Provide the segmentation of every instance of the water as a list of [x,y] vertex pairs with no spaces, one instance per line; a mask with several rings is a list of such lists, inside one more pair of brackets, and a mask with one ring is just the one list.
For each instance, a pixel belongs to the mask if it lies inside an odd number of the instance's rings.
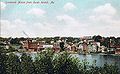
[[[89,65],[95,64],[94,63],[96,59],[96,66],[100,66],[98,67],[102,66],[107,63],[108,64],[116,64],[118,67],[120,71],[120,55],[118,56],[111,55],[107,55],[93,54],[84,55],[80,54],[81,55],[77,54],[72,54],[72,56],[77,57],[79,60],[80,58],[81,63],[83,59],[84,61],[89,62]],[[37,53],[30,53],[31,56],[34,61],[35,59],[35,58],[37,55]],[[21,54],[19,53],[15,53],[19,56],[21,56]]]
[[89,62],[89,65],[92,65],[96,59],[96,66],[103,66],[105,63],[110,64],[116,64],[119,68],[120,70],[120,56],[108,55],[92,54],[93,55],[88,54],[90,55],[83,55],[73,54],[73,56],[75,56],[79,58],[81,62],[83,60]]

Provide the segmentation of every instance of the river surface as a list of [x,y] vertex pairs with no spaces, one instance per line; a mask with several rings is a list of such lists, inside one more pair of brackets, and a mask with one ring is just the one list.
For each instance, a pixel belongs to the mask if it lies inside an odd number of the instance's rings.
[[119,56],[113,55],[106,55],[94,54],[90,55],[92,54],[87,55],[83,55],[73,54],[73,56],[75,56],[79,58],[81,62],[83,59],[84,61],[89,62],[90,65],[94,64],[96,60],[96,66],[103,66],[105,63],[110,64],[116,64],[119,68],[120,70],[120,54]]
[[[73,56],[78,58],[78,60],[79,58],[81,62],[84,61],[89,62],[89,65],[91,65],[95,63],[96,60],[96,66],[100,66],[98,67],[102,66],[107,63],[108,64],[116,64],[119,68],[120,71],[120,55],[116,56],[118,55],[107,55],[95,54],[81,55],[83,54],[78,55],[80,54],[70,54]],[[31,53],[30,56],[31,54],[33,61],[37,55],[37,53]],[[22,56],[18,53],[17,54],[18,56]]]

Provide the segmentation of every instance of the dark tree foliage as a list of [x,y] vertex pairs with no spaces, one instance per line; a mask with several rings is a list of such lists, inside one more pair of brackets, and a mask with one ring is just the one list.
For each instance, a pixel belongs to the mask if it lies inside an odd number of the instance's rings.
[[54,69],[54,74],[76,74],[81,73],[80,70],[80,69],[82,66],[80,64],[78,59],[74,58],[72,58],[69,54],[65,52],[61,52],[61,53],[57,55],[53,61]]
[[53,64],[52,66],[53,53],[49,48],[47,51],[41,52],[39,53],[37,58],[36,59],[34,63],[35,67],[35,74],[53,74]]
[[64,42],[60,42],[60,45],[61,51],[64,51],[64,47],[65,43]]
[[7,74],[21,74],[21,67],[19,66],[21,66],[19,57],[16,55],[12,53],[10,53],[8,57],[6,62],[7,66],[6,71]]
[[13,44],[20,44],[20,38],[11,38],[10,43]]
[[31,57],[25,53],[23,53],[20,59],[21,59],[21,70],[22,74],[33,74],[34,72],[34,67],[33,62]]
[[0,37],[0,42],[3,42],[7,40],[7,38],[4,38]]
[[116,45],[120,45],[120,37],[119,37],[115,39]]
[[59,53],[55,53],[50,49],[45,49],[45,50],[38,53],[37,52],[37,56],[35,60],[31,60],[33,59],[26,53],[23,53],[21,57],[19,55],[19,57],[13,53],[8,53],[7,56],[5,52],[4,54],[3,48],[0,48],[0,74],[118,74],[120,73],[118,68],[117,65],[111,65],[105,64],[105,65],[101,67],[97,67],[96,65],[89,66],[87,61],[84,62],[83,60],[82,63],[79,59],[72,56],[68,53],[65,51]]
[[107,47],[110,47],[110,38],[106,37],[108,38],[105,38],[103,42],[101,42],[101,45],[103,45]]
[[7,55],[3,52],[5,52],[4,49],[5,48],[0,47],[0,74],[6,74],[6,65]]
[[18,39],[20,40],[18,41],[23,41],[28,40],[26,38],[22,37]]
[[73,42],[74,40],[74,38],[72,37],[68,37],[66,41],[68,43],[69,42]]
[[0,54],[4,54],[7,53],[7,49],[3,48],[5,47],[0,46]]
[[94,41],[99,42],[101,42],[102,37],[99,35],[95,36],[93,36]]
[[61,37],[58,36],[54,37],[54,42],[57,42],[60,38]]
[[3,53],[8,53],[18,51],[16,49],[11,46],[9,46],[9,49],[7,49],[3,46],[0,46],[0,52]]
[[46,44],[51,44],[52,38],[53,37],[48,38],[50,37],[46,37],[42,39],[44,40]]

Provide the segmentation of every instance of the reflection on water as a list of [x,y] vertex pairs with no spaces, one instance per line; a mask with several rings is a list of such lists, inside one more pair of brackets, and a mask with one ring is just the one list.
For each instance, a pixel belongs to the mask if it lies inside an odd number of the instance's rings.
[[[90,55],[82,55],[76,54],[72,54],[72,56],[78,57],[82,63],[82,59],[83,60],[90,63],[88,64],[90,65],[94,64],[94,63],[96,59],[96,66],[103,66],[105,63],[110,64],[116,64],[119,68],[120,70],[120,56],[108,55],[92,54],[93,55],[88,54]],[[31,56],[34,61],[36,56],[37,58],[37,53],[31,53],[28,55],[32,55]],[[16,55],[21,56],[21,54],[20,53],[16,53]]]
[[120,56],[106,55],[93,54],[91,55],[83,55],[73,54],[73,56],[75,56],[79,58],[81,62],[83,60],[84,60],[88,62],[90,63],[88,64],[92,65],[96,59],[96,66],[103,66],[105,63],[110,64],[116,64],[119,68],[120,70]]

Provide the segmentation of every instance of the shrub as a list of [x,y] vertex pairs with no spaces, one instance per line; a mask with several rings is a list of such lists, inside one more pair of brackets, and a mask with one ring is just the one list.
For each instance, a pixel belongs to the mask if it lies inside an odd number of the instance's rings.
[[53,61],[54,69],[54,73],[57,74],[75,74],[80,73],[81,64],[80,63],[78,59],[77,58],[73,58],[71,55],[66,52],[60,52],[62,53],[58,53],[54,59]]
[[82,64],[79,59],[74,57],[70,54],[65,51],[59,53],[55,53],[50,49],[45,49],[45,50],[38,53],[37,56],[33,62],[32,58],[27,54],[25,53],[24,52],[20,58],[16,55],[12,53],[11,53],[8,55],[7,56],[4,52],[0,53],[0,74],[118,74],[120,73],[118,68],[117,65],[110,65],[106,64],[102,67],[98,67],[95,65],[88,66],[89,62],[83,61],[82,60]]
[[53,74],[53,64],[52,66],[53,53],[50,49],[46,49],[45,51],[38,53],[38,57],[36,57],[36,59],[34,63],[35,67],[35,74]]

